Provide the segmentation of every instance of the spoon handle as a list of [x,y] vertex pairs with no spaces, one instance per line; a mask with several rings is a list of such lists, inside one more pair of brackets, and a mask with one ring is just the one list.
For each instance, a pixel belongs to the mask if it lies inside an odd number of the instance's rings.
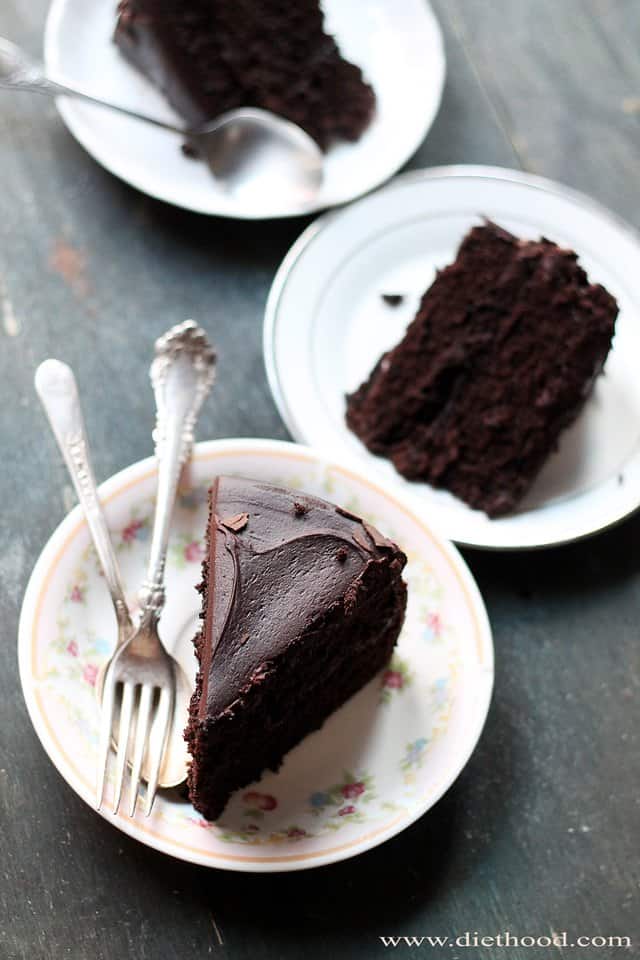
[[79,90],[49,79],[46,75],[44,66],[31,58],[10,41],[0,38],[0,87],[13,90],[38,93],[54,97],[67,96],[101,106],[170,131],[184,135],[185,130],[175,125],[119,105],[108,102]]
[[155,343],[155,356],[150,369],[150,376],[155,395],[157,416],[154,436],[156,457],[158,465],[158,482],[155,513],[147,577],[141,592],[142,619],[157,619],[164,605],[164,574],[171,519],[182,468],[191,453],[197,416],[214,380],[216,356],[203,330],[192,321],[187,321],[172,328]]
[[112,599],[120,631],[133,629],[117,560],[99,498],[92,466],[75,377],[70,367],[54,359],[48,359],[38,367],[35,377],[35,387],[43,405],[67,467],[86,518],[90,532]]

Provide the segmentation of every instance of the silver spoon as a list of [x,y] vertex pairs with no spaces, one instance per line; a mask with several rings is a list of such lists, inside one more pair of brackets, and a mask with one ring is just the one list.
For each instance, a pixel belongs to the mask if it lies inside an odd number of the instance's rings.
[[[113,603],[118,629],[116,649],[120,649],[132,635],[134,627],[126,599],[120,570],[100,501],[94,475],[76,381],[72,369],[56,359],[48,359],[38,367],[35,377],[35,386],[52,428],[84,512],[92,539]],[[174,723],[169,735],[158,786],[165,788],[175,787],[186,779],[187,761],[186,745],[182,735],[193,685],[182,668],[176,668],[176,702]],[[96,683],[96,696],[101,704],[107,662],[100,670]],[[147,768],[146,763],[142,772],[146,780]]]
[[268,216],[284,206],[292,211],[302,211],[315,201],[323,181],[323,154],[314,140],[298,126],[266,110],[250,107],[232,110],[200,126],[184,128],[125,107],[114,104],[49,79],[43,66],[10,41],[0,37],[0,87],[44,94],[55,97],[68,96],[105,107],[185,137],[204,160],[222,188],[252,206],[254,214]]

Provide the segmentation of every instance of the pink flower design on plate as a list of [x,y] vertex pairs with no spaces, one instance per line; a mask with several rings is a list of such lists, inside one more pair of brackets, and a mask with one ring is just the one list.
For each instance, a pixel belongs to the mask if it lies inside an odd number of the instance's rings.
[[122,531],[122,540],[126,543],[130,543],[137,538],[136,537],[139,532],[144,526],[144,521],[140,520],[132,520]]
[[243,795],[243,799],[247,804],[260,810],[267,811],[274,810],[277,806],[277,799],[271,795],[262,793],[255,791],[249,791]]
[[71,656],[76,657],[78,656],[78,646],[76,640],[70,640],[66,648],[67,651]]
[[192,541],[184,547],[184,557],[187,562],[198,562],[202,559],[204,551],[202,545],[197,541]]
[[81,587],[76,584],[72,589],[70,595],[70,601],[77,603],[82,603],[84,598],[84,593]]
[[356,812],[356,807],[352,805],[348,805],[341,808],[338,812],[338,816],[343,816],[350,815]]
[[401,672],[394,670],[387,670],[383,676],[383,686],[392,689],[402,689],[404,682],[404,678]]
[[96,665],[89,663],[84,666],[83,672],[83,679],[88,683],[94,687],[96,682],[98,671],[98,669]]
[[303,829],[295,827],[290,827],[286,832],[287,837],[291,839],[298,839],[307,836],[307,832]]
[[341,789],[342,796],[348,799],[355,799],[365,792],[365,785],[361,782],[355,782],[353,783],[347,784]]
[[437,613],[429,613],[427,617],[427,624],[435,636],[439,636],[441,632],[442,628],[442,623],[440,615]]
[[256,824],[249,824],[246,828],[246,832],[254,834],[259,832],[260,831],[260,827]]

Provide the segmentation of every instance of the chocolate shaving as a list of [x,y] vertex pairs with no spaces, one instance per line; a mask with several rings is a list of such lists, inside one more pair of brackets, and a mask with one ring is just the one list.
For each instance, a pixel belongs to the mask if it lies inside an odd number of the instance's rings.
[[389,306],[394,308],[399,306],[405,299],[404,295],[398,294],[388,294],[386,293],[381,295],[383,301]]
[[391,541],[385,537],[371,525],[366,521],[362,520],[363,527],[377,548],[391,547]]
[[295,515],[299,517],[303,516],[309,512],[309,506],[300,501],[294,501],[294,511]]
[[340,547],[336,554],[336,558],[340,564],[346,561],[348,555],[347,551],[344,547]]
[[359,530],[353,534],[353,538],[354,542],[364,550],[370,553],[371,549],[371,544],[367,542],[365,538]]
[[360,522],[360,518],[351,512],[341,507],[337,506],[335,508],[337,513],[342,516],[348,519]]
[[238,532],[245,528],[248,522],[249,517],[248,513],[241,513],[229,518],[220,520],[222,525],[234,532]]

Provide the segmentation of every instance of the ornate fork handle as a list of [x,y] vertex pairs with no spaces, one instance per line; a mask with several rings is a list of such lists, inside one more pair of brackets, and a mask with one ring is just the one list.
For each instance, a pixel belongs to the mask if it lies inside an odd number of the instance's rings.
[[36,373],[35,384],[67,467],[86,518],[97,554],[109,589],[119,625],[131,630],[132,625],[117,561],[106,522],[99,499],[89,451],[76,383],[72,370],[66,365],[54,359],[49,359],[40,365]]
[[192,449],[195,423],[202,404],[214,381],[216,356],[203,330],[192,321],[187,321],[173,328],[156,342],[155,356],[150,373],[156,401],[157,417],[154,435],[156,457],[158,462],[158,481],[155,513],[147,576],[141,591],[142,620],[158,619],[165,602],[164,576],[171,518],[182,468],[189,457]]

